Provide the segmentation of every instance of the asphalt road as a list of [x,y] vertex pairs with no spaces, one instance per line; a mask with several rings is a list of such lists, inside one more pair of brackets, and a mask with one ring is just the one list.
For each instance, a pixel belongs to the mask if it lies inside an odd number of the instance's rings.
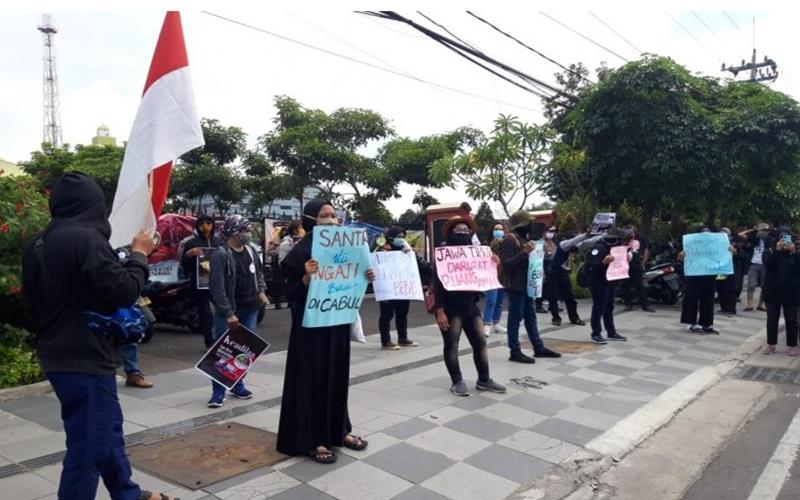
[[[157,326],[156,332],[150,342],[139,346],[141,370],[146,374],[153,374],[179,370],[194,366],[205,351],[202,338],[199,334],[184,329],[167,326]],[[285,307],[279,310],[269,308],[257,332],[271,344],[270,352],[279,352],[285,350],[288,345],[291,323],[290,311]],[[378,327],[379,307],[372,297],[367,297],[361,310],[361,314],[365,335],[378,335]],[[425,310],[423,302],[412,301],[409,316],[409,328],[432,324],[434,320]],[[396,341],[396,333],[393,322],[392,327],[394,341]]]

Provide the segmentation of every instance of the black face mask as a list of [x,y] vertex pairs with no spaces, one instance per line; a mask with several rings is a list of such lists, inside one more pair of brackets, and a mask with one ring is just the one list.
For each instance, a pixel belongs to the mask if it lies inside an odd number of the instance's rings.
[[456,246],[463,246],[470,245],[472,241],[471,234],[462,234],[450,233],[447,237],[446,241],[447,245]]

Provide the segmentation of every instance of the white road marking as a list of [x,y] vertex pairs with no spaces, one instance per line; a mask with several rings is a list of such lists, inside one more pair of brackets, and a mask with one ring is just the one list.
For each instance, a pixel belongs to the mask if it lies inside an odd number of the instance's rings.
[[748,500],[775,500],[778,496],[789,475],[790,470],[800,450],[800,410],[798,410],[784,435],[779,442],[763,471],[757,483],[751,492]]

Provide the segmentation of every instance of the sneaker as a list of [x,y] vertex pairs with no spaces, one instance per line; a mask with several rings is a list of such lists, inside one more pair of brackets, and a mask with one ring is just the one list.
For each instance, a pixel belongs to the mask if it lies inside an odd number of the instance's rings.
[[499,324],[494,324],[492,330],[494,333],[499,334],[506,334],[507,332],[506,328],[502,326]]
[[211,398],[208,402],[207,406],[210,408],[218,408],[222,407],[225,400],[225,392],[214,392]]
[[495,382],[491,379],[485,382],[477,381],[475,388],[479,391],[488,391],[502,394],[506,392],[506,387],[499,384]]
[[570,322],[573,325],[585,326],[585,322],[583,320],[579,319],[575,320]]
[[253,397],[253,393],[246,388],[243,382],[240,382],[230,391],[233,396],[239,399],[250,399]]
[[710,334],[720,335],[720,332],[713,327],[714,326],[710,326],[708,327],[703,327],[702,330],[703,333]]
[[532,357],[526,355],[519,350],[510,352],[509,361],[526,364],[531,364],[535,363],[535,359]]
[[535,357],[540,358],[559,358],[563,355],[561,353],[551,350],[545,347],[535,352]]
[[561,326],[562,322],[562,320],[560,319],[553,319],[552,322],[553,325],[556,326]]
[[392,342],[389,342],[385,344],[382,344],[382,349],[385,350],[399,350],[400,346]]
[[627,337],[621,335],[617,333],[613,334],[609,334],[606,338],[610,341],[628,341]]
[[398,341],[399,346],[404,347],[416,347],[420,344],[412,340],[408,339],[403,339]]
[[702,327],[698,325],[694,324],[695,325],[691,325],[688,330],[693,333],[698,333],[702,331]]
[[800,347],[796,346],[789,348],[788,353],[789,356],[800,356]]
[[484,323],[484,333],[486,337],[489,337],[493,330],[494,327],[495,326],[490,323]]
[[450,387],[450,392],[456,395],[461,397],[465,397],[469,396],[469,392],[467,387],[465,383],[461,379],[461,381],[455,383]]
[[607,344],[607,341],[601,336],[603,335],[592,335],[591,337],[591,341],[595,343],[603,345]]
[[766,346],[765,344],[763,351],[762,351],[764,355],[774,354],[776,351],[776,346],[767,344]]

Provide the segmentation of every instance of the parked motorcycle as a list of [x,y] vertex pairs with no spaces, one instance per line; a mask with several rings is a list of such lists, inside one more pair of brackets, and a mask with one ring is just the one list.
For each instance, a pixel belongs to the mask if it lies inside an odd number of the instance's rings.
[[673,305],[677,303],[682,293],[682,280],[678,266],[674,263],[662,263],[654,266],[645,271],[643,275],[644,289],[649,299],[669,305]]

